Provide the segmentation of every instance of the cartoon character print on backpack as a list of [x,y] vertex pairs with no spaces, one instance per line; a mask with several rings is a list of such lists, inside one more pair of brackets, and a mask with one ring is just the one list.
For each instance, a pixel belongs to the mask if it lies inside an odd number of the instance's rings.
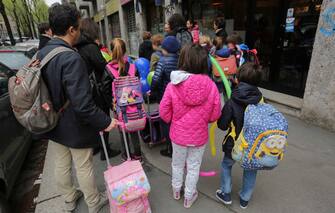
[[235,144],[232,154],[233,159],[239,162],[243,168],[256,170],[267,169],[272,169],[276,167],[283,158],[287,145],[287,135],[288,125],[286,120],[282,114],[269,104],[259,104],[255,105],[249,105],[245,111],[244,126],[242,131],[238,139]]

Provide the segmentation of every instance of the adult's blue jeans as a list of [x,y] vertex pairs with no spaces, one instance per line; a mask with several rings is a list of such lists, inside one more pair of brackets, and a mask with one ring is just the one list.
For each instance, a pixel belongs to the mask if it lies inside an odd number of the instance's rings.
[[[221,191],[226,194],[230,194],[232,190],[232,179],[231,174],[232,166],[234,165],[235,161],[225,156],[222,162],[221,179]],[[252,195],[255,185],[256,180],[257,170],[244,170],[243,175],[243,179],[242,188],[239,193],[241,198],[246,201],[249,201]]]

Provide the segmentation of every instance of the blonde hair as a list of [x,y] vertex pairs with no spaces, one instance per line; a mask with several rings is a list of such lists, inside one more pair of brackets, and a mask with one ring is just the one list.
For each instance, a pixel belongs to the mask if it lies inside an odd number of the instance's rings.
[[160,46],[164,38],[163,35],[159,34],[156,34],[152,36],[151,39],[153,45]]
[[212,46],[212,42],[210,37],[206,35],[202,35],[201,37],[200,35],[199,42],[201,44],[205,44],[209,46]]
[[118,63],[119,67],[119,71],[118,69],[120,75],[124,75],[126,73],[125,66],[124,56],[126,53],[126,46],[125,41],[119,38],[116,38],[112,40],[111,45],[112,55],[113,61]]

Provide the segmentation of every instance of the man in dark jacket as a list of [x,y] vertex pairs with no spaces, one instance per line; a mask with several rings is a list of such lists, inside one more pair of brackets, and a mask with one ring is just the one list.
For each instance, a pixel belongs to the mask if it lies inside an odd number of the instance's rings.
[[[97,213],[107,202],[106,195],[99,193],[95,182],[92,157],[93,149],[100,141],[98,135],[99,131],[109,131],[117,126],[117,122],[113,120],[97,107],[93,100],[89,81],[85,65],[79,54],[74,51],[72,47],[78,40],[80,33],[79,20],[80,22],[80,14],[75,7],[68,5],[61,5],[57,4],[49,9],[49,20],[52,31],[55,35],[55,39],[51,40],[39,53],[37,58],[42,59],[51,51],[57,47],[65,47],[73,50],[61,53],[52,59],[42,71],[42,75],[45,82],[48,87],[53,106],[57,110],[62,108],[68,99],[70,105],[63,111],[58,124],[55,128],[41,137],[52,140],[50,147],[55,153],[55,176],[58,188],[65,201],[65,211],[73,211],[76,207],[76,202],[84,192],[86,202],[89,208],[89,213]],[[77,177],[81,191],[77,190],[72,181],[72,161],[76,169]]]
[[[249,62],[241,66],[239,73],[237,75],[238,85],[233,89],[231,99],[227,101],[222,110],[222,114],[217,123],[219,128],[225,131],[229,130],[223,141],[223,152],[225,153],[222,165],[222,169],[221,188],[216,191],[216,197],[225,204],[232,204],[231,193],[231,185],[232,187],[231,173],[232,167],[235,161],[232,158],[232,152],[234,144],[241,132],[244,124],[244,114],[245,110],[249,104],[258,104],[262,99],[262,94],[256,86],[259,82],[261,78],[261,73],[257,65]],[[242,190],[240,192],[240,204],[241,208],[246,208],[253,191],[255,185],[257,170],[244,170]]]
[[39,39],[40,39],[39,44],[38,50],[39,48],[39,50],[43,48],[47,43],[50,39],[51,40],[53,33],[52,35],[52,31],[50,27],[49,23],[42,23],[38,25],[38,28],[40,36]]
[[[180,49],[180,44],[177,39],[173,36],[168,36],[163,40],[162,45],[162,51],[163,55],[160,59],[157,65],[154,75],[152,79],[151,89],[153,94],[158,102],[161,101],[168,83],[170,83],[170,75],[172,71],[177,70],[178,60],[179,57],[177,53]],[[161,153],[163,156],[172,157],[172,146],[171,141],[169,135],[169,124],[162,121],[161,124],[163,128],[163,133],[167,141],[167,149],[161,150]]]
[[[102,92],[102,77],[105,71],[105,67],[107,64],[101,53],[98,45],[96,42],[99,37],[99,27],[93,20],[89,18],[81,19],[81,34],[79,40],[75,46],[78,52],[85,62],[92,88],[93,98],[97,106],[101,109],[108,115],[110,115],[110,103],[107,103],[107,100],[104,99]],[[109,133],[105,131],[104,136],[106,143],[107,152],[109,157],[114,157],[122,153],[118,150],[112,150],[108,144],[109,140]],[[94,155],[100,151],[100,160],[106,160],[105,154],[101,143],[98,143],[100,146],[94,149]]]

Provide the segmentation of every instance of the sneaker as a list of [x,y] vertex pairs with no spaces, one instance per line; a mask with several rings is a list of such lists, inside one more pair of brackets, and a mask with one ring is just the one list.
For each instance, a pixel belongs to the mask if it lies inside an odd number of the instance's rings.
[[74,197],[73,201],[69,202],[66,202],[65,200],[65,209],[64,207],[65,212],[71,212],[75,210],[77,205],[77,201],[83,196],[83,193],[81,191],[77,190],[74,196]]
[[134,155],[132,156],[132,160],[136,160],[140,161],[141,164],[145,163],[144,162],[143,157],[142,156]]
[[100,193],[100,199],[99,201],[95,206],[89,207],[88,212],[91,213],[97,213],[108,203],[108,199],[106,195],[106,193]]
[[226,205],[231,205],[232,203],[231,194],[227,194],[223,193],[219,188],[216,192],[216,198],[220,201]]
[[161,150],[160,153],[161,155],[167,157],[172,158],[172,152],[167,149],[163,149],[165,150]]
[[190,208],[192,205],[196,200],[198,196],[198,192],[196,192],[192,195],[194,196],[190,199],[185,198],[184,201],[184,207],[186,208]]
[[243,209],[247,209],[248,205],[248,201],[243,200],[240,196],[240,207]]
[[172,188],[173,194],[173,198],[176,200],[180,200],[181,196],[181,190],[178,190],[174,188]]

